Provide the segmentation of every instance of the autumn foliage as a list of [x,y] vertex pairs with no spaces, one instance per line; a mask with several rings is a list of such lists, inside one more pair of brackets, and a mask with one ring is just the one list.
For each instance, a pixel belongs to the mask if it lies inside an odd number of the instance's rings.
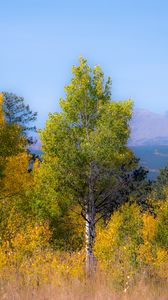
[[[136,286],[143,282],[143,286],[155,287],[156,295],[161,295],[168,281],[168,186],[159,187],[159,191],[164,190],[164,197],[156,198],[156,190],[146,178],[146,171],[141,167],[137,169],[138,161],[127,145],[129,134],[129,122],[132,112],[132,101],[116,102],[111,102],[110,79],[104,84],[104,76],[98,65],[93,70],[87,65],[87,61],[81,58],[79,67],[73,67],[73,78],[70,85],[66,87],[67,98],[60,101],[63,112],[50,115],[44,130],[40,132],[42,139],[44,153],[41,158],[29,152],[28,147],[33,139],[27,135],[26,130],[33,128],[27,125],[25,120],[34,121],[37,113],[32,113],[28,106],[24,106],[22,98],[12,94],[0,93],[0,285],[5,291],[7,285],[16,286],[19,291],[27,290],[38,291],[49,285],[51,289],[67,287],[67,294],[74,285],[83,290],[82,295],[90,296],[90,288],[91,284],[96,296],[96,287],[101,285],[103,291],[119,293],[120,299],[135,290]],[[90,273],[86,268],[89,251],[94,259],[94,265]],[[18,117],[20,104],[22,114]],[[16,101],[14,106],[12,101]]]

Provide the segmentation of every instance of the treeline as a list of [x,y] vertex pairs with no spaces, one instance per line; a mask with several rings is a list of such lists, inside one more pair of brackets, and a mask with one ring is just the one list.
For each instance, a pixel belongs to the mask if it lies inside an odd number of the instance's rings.
[[33,142],[32,131],[37,131],[33,124],[37,116],[24,102],[23,98],[10,93],[2,92],[0,98],[0,252],[0,275],[2,280],[7,280],[16,272],[22,284],[33,284],[37,285],[56,277],[58,281],[58,272],[62,276],[75,276],[82,277],[85,271],[90,274],[97,268],[105,271],[112,278],[115,285],[127,289],[129,284],[138,278],[138,274],[143,274],[148,278],[155,278],[161,282],[167,280],[166,263],[168,256],[168,203],[167,199],[168,171],[167,165],[160,173],[156,182],[152,182],[147,178],[148,171],[139,164],[139,160],[127,145],[130,134],[129,124],[132,116],[133,103],[130,99],[126,101],[113,101],[111,95],[111,78],[105,81],[103,72],[100,67],[96,66],[92,69],[84,58],[80,58],[79,65],[72,68],[73,77],[69,85],[65,86],[66,99],[60,99],[61,112],[50,114],[44,129],[39,131],[43,153],[42,160],[34,157],[28,149]]

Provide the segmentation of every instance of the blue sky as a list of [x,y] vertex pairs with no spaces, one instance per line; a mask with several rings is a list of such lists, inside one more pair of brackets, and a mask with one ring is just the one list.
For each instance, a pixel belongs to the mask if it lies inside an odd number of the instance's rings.
[[71,79],[71,66],[77,63],[79,55],[83,55],[91,65],[100,64],[105,74],[112,76],[113,81],[112,92],[114,100],[121,100],[130,97],[135,101],[135,107],[162,113],[168,110],[168,1],[143,0],[139,1],[87,0],[83,1],[67,0],[58,1],[50,0],[0,0],[0,90],[12,92],[24,97],[26,102],[30,104],[33,110],[38,111],[38,126],[42,128],[49,112],[59,111],[59,98],[64,95],[64,86]]

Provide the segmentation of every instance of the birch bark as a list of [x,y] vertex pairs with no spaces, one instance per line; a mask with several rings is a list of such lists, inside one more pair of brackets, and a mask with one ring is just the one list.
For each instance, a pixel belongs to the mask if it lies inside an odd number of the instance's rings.
[[90,165],[89,187],[89,192],[86,203],[86,270],[88,274],[92,273],[94,271],[95,267],[95,259],[93,250],[95,238],[95,218],[96,214],[94,198],[93,187],[93,162],[91,162]]

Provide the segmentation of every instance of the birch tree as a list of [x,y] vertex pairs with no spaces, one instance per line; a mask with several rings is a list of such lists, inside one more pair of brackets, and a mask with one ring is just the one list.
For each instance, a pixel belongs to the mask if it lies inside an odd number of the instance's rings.
[[[60,99],[61,112],[50,114],[45,129],[41,131],[42,149],[45,154],[43,158],[43,166],[51,170],[55,179],[55,189],[59,197],[72,204],[78,203],[81,208],[80,214],[84,219],[86,223],[86,233],[85,237],[86,243],[86,266],[89,271],[93,267],[94,261],[93,249],[95,238],[95,228],[96,224],[104,215],[104,207],[108,204],[109,207],[113,205],[112,201],[110,197],[113,192],[113,188],[116,180],[116,172],[124,162],[125,166],[133,155],[127,146],[127,142],[130,132],[129,127],[129,123],[132,113],[132,100],[115,102],[111,100],[111,79],[109,78],[105,81],[103,72],[100,67],[96,65],[92,70],[85,59],[81,57],[78,66],[73,66],[72,70],[73,76],[69,85],[64,86],[66,95],[64,99]],[[53,161],[54,167],[52,165]]]

